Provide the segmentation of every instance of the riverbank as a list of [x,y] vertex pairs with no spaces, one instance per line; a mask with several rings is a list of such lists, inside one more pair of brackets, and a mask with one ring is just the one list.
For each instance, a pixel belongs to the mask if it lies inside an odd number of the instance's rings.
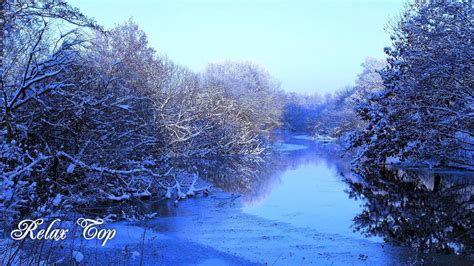
[[[161,217],[139,223],[121,222],[107,225],[117,230],[117,236],[103,248],[97,246],[92,242],[75,243],[80,247],[74,249],[84,255],[83,264],[99,264],[104,261],[114,265],[283,265],[405,265],[420,262],[422,258],[406,248],[393,247],[385,244],[333,234],[325,234],[309,228],[298,227],[285,223],[264,219],[241,212],[241,199],[238,195],[215,190],[209,197],[185,200],[177,207],[169,206],[169,213],[163,212]],[[424,258],[424,263],[469,265],[469,261],[465,260],[458,256],[429,255]]]
[[[90,265],[104,264],[121,265],[302,265],[310,264],[325,265],[393,265],[429,264],[444,265],[448,264],[471,265],[474,261],[462,256],[435,254],[420,254],[408,247],[397,247],[384,243],[382,237],[366,237],[352,230],[353,218],[364,211],[364,199],[350,199],[348,193],[349,186],[343,181],[350,176],[350,162],[340,158],[338,148],[330,144],[321,144],[300,135],[280,141],[280,150],[265,162],[259,161],[223,161],[214,172],[210,172],[208,181],[215,186],[207,197],[198,196],[181,201],[176,205],[173,200],[144,201],[136,206],[155,214],[145,221],[107,222],[103,227],[116,230],[116,236],[103,247],[100,242],[90,241],[77,237],[56,245],[49,261],[68,266],[72,262]],[[25,255],[35,249],[25,250]]]

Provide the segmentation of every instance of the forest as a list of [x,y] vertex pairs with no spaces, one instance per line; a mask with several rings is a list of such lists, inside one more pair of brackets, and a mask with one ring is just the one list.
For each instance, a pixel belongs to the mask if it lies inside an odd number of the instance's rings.
[[456,168],[474,170],[473,31],[473,8],[470,1],[433,1],[427,4],[419,2],[408,5],[400,17],[389,25],[389,33],[392,43],[390,47],[379,47],[387,53],[385,59],[367,58],[354,85],[329,95],[307,95],[285,92],[280,87],[278,79],[257,63],[242,61],[227,61],[209,64],[204,72],[196,73],[155,51],[148,43],[146,34],[132,19],[107,30],[65,1],[3,1],[1,26],[2,52],[0,90],[0,168],[3,192],[0,196],[0,205],[6,225],[23,218],[89,208],[98,204],[125,201],[135,198],[165,197],[177,202],[200,193],[209,194],[209,185],[201,179],[202,167],[228,157],[259,158],[272,151],[273,133],[278,130],[307,133],[313,136],[334,139],[347,150],[358,153],[353,159],[353,167],[378,166],[392,163],[419,166]]

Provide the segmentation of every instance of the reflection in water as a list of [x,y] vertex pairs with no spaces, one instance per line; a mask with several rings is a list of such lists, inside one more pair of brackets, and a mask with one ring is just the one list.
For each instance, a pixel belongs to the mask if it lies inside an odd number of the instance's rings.
[[241,156],[239,157],[230,157],[222,158],[217,161],[209,161],[199,169],[200,175],[215,186],[222,189],[227,192],[234,192],[240,194],[245,202],[259,201],[271,192],[272,183],[278,182],[279,173],[284,170],[276,164],[277,160],[271,156]]
[[[301,138],[286,137],[282,140],[284,149],[262,157],[257,156],[245,157],[229,157],[192,162],[193,170],[215,186],[225,191],[238,193],[241,197],[242,212],[277,222],[283,222],[301,228],[312,228],[322,233],[339,235],[352,238],[364,238],[361,232],[372,241],[378,242],[384,240],[392,244],[415,247],[425,252],[464,253],[473,254],[474,230],[473,199],[474,177],[472,172],[428,172],[419,170],[381,169],[359,166],[356,173],[352,173],[349,159],[340,159],[341,152],[334,143],[326,145]],[[131,207],[143,210],[147,213],[155,212],[161,217],[183,215],[182,211],[174,206],[171,201],[161,200],[153,202],[141,202]],[[118,206],[120,210],[126,206]],[[159,230],[167,231],[166,227]],[[301,149],[304,144],[307,148]]]
[[298,227],[316,229],[319,233],[332,234],[337,234],[354,238],[363,238],[359,233],[354,233],[351,228],[352,222],[352,218],[360,211],[359,202],[348,199],[347,195],[344,191],[347,186],[343,183],[333,167],[321,160],[312,163],[299,165],[296,169],[289,169],[282,174],[280,183],[275,184],[270,195],[260,202],[248,204],[243,207],[243,212],[274,221],[284,222]]
[[[342,152],[332,145],[326,145],[305,139],[286,136],[281,140],[284,144],[278,143],[274,146],[278,147],[291,147],[282,151],[278,151],[262,156],[230,157],[223,158],[215,161],[208,161],[200,167],[200,175],[217,187],[222,189],[227,192],[233,192],[241,194],[244,205],[253,205],[257,204],[268,197],[273,192],[274,188],[280,185],[285,174],[289,171],[300,169],[305,166],[310,167],[316,166],[323,172],[304,176],[308,177],[322,175],[323,178],[330,176],[342,181],[341,175],[346,174],[350,172],[350,164],[346,161],[339,159]],[[302,146],[307,148],[305,149],[298,148]],[[304,187],[305,183],[299,183]],[[320,183],[325,180],[319,180]]]
[[[473,253],[473,206],[474,177],[472,172],[451,173],[393,169],[357,168],[357,173],[352,173],[349,160],[340,158],[341,151],[333,144],[326,145],[303,138],[283,138],[282,144],[277,146],[280,150],[263,157],[230,157],[191,161],[187,158],[181,162],[180,168],[199,175],[223,190],[240,194],[243,205],[236,202],[237,196],[230,197],[227,193],[213,193],[208,199],[188,200],[176,207],[172,201],[151,199],[122,202],[112,206],[96,207],[90,217],[116,214],[119,218],[123,211],[139,215],[139,220],[151,213],[157,214],[155,219],[146,219],[136,224],[116,224],[118,232],[117,238],[108,245],[117,251],[115,259],[121,260],[129,246],[134,250],[143,250],[152,254],[165,254],[182,258],[182,254],[193,254],[189,261],[195,261],[195,253],[219,257],[218,251],[261,262],[279,262],[286,265],[300,264],[308,257],[308,263],[325,264],[333,263],[342,265],[353,264],[399,265],[416,264],[461,264],[472,265],[472,257],[417,253],[414,249],[395,247],[377,242],[384,240],[397,245],[417,247],[422,252]],[[36,247],[28,249],[34,252],[39,248],[43,249],[43,242],[35,242]],[[360,240],[365,236],[352,232],[352,228],[365,233],[369,240]],[[153,229],[147,243],[143,242],[148,228]],[[66,250],[59,246],[57,254],[61,257]],[[157,236],[153,231],[164,232]],[[98,248],[93,249],[96,257]]]
[[341,151],[334,144],[326,145],[299,138],[285,138],[284,143],[292,145],[306,145],[309,149],[298,149],[275,152],[269,156],[261,158],[231,158],[208,164],[201,176],[207,176],[209,181],[228,192],[237,192],[242,196],[243,212],[269,219],[289,223],[303,227],[310,227],[325,233],[333,233],[356,238],[350,227],[362,232],[374,242],[382,238],[391,244],[415,247],[424,252],[473,253],[473,220],[473,173],[428,173],[421,171],[389,169],[377,170],[359,167],[358,174],[352,173],[349,160],[340,158]]
[[347,181],[350,187],[350,196],[354,198],[364,198],[366,202],[363,212],[355,217],[355,228],[369,235],[376,235],[383,236],[386,241],[394,244],[415,247],[424,252],[464,253],[473,254],[474,230],[473,226],[474,220],[474,200],[473,196],[474,188],[474,173],[465,173],[459,172],[454,174],[444,173],[438,173],[396,169],[377,169],[359,167],[358,174],[362,178],[358,181]]
[[295,226],[315,229],[322,233],[337,234],[354,238],[364,238],[358,233],[354,233],[351,227],[353,217],[361,210],[359,202],[349,199],[345,190],[347,186],[343,181],[342,174],[349,172],[350,164],[340,158],[341,151],[334,145],[327,145],[315,142],[305,138],[285,137],[280,144],[274,145],[277,149],[270,155],[258,160],[246,158],[218,163],[207,175],[212,183],[226,191],[240,193],[243,213],[254,215],[269,220],[291,224]]

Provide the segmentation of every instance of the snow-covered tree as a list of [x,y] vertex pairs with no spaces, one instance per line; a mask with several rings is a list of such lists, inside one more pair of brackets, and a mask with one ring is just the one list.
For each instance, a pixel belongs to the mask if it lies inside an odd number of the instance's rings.
[[323,98],[317,94],[311,95],[303,95],[295,93],[289,93],[283,98],[284,106],[284,110],[282,118],[283,127],[291,131],[300,132],[304,132],[309,133],[313,131],[316,124],[318,123],[319,115],[324,106]]
[[473,134],[474,117],[473,92],[473,59],[474,51],[472,46],[473,28],[473,8],[470,1],[429,1],[431,2],[410,5],[393,29],[392,36],[393,46],[386,48],[388,66],[382,71],[384,86],[383,90],[372,95],[369,101],[361,105],[358,112],[369,125],[354,139],[354,146],[364,146],[360,157],[384,164],[387,157],[394,157],[416,161],[429,161],[435,164],[457,166],[470,168],[474,167],[473,160],[474,141]]
[[236,62],[228,61],[220,64],[210,64],[207,69],[203,78],[205,86],[217,88],[221,89],[227,97],[236,101],[238,105],[241,115],[256,125],[261,132],[268,132],[275,127],[280,125],[282,112],[282,94],[279,90],[279,83],[263,68],[251,62]]
[[81,27],[94,29],[98,27],[89,19],[63,1],[2,1],[4,10],[3,43],[5,52],[2,63],[1,79],[0,116],[0,141],[2,148],[0,167],[2,174],[3,191],[0,203],[8,218],[13,218],[25,211],[36,211],[45,207],[32,202],[45,202],[40,197],[44,199],[50,195],[43,193],[49,191],[52,180],[50,173],[51,167],[54,163],[54,153],[49,145],[48,140],[44,138],[46,132],[36,131],[42,124],[46,124],[45,115],[53,110],[61,112],[53,103],[52,97],[61,97],[65,91],[73,86],[73,80],[69,74],[73,69],[74,63],[85,40]]
[[366,102],[370,95],[383,89],[383,84],[380,72],[386,64],[383,60],[372,58],[367,58],[361,65],[364,70],[359,74],[354,86],[340,90],[331,95],[328,95],[320,105],[320,111],[316,115],[312,126],[315,133],[319,135],[327,135],[344,139],[355,130],[362,128],[366,124],[355,114],[355,108],[362,102]]
[[385,68],[387,64],[385,60],[380,59],[376,58],[368,57],[361,65],[363,71],[359,74],[354,87],[354,93],[351,97],[353,102],[357,103],[362,101],[366,101],[368,97],[372,94],[383,90],[383,80],[380,72]]
[[[1,199],[2,208],[10,219],[17,219],[25,215],[40,215],[66,208],[79,211],[81,206],[91,206],[98,202],[114,201],[153,195],[183,199],[207,188],[197,188],[198,166],[204,160],[218,161],[220,156],[255,155],[265,152],[267,132],[279,122],[279,109],[270,103],[275,91],[267,74],[256,67],[250,67],[244,76],[249,81],[234,87],[230,84],[205,82],[196,74],[158,55],[148,44],[146,34],[133,22],[129,21],[106,32],[61,1],[41,1],[33,5],[8,6],[16,15],[7,20],[6,50],[2,83],[0,143],[2,147],[0,166],[4,194]],[[266,105],[256,104],[260,96]]]

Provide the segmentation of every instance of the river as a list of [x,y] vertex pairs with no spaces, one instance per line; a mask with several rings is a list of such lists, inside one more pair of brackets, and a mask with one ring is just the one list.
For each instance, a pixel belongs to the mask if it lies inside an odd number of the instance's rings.
[[[117,236],[103,248],[98,248],[93,243],[79,240],[86,261],[93,263],[105,262],[123,265],[135,264],[152,265],[265,265],[348,265],[473,264],[472,258],[447,253],[443,248],[458,250],[472,248],[472,232],[461,238],[456,230],[463,230],[472,225],[472,203],[462,203],[456,207],[459,212],[452,213],[450,204],[460,197],[472,198],[473,178],[472,172],[457,172],[446,171],[440,174],[432,171],[408,170],[397,170],[384,179],[379,177],[362,180],[351,172],[350,157],[341,158],[342,151],[336,144],[317,142],[304,135],[281,137],[272,155],[264,160],[255,158],[225,161],[206,170],[205,179],[215,187],[207,197],[200,196],[182,201],[176,206],[170,200],[161,200],[148,205],[158,215],[151,219],[138,222],[117,222],[106,226],[117,228]],[[419,253],[414,246],[427,235],[439,236],[429,244],[431,251],[437,249],[443,253]],[[451,184],[456,184],[456,198],[441,191],[453,191]],[[373,233],[366,236],[356,229]],[[438,204],[433,209],[430,204]],[[468,218],[468,222],[458,222]]]

